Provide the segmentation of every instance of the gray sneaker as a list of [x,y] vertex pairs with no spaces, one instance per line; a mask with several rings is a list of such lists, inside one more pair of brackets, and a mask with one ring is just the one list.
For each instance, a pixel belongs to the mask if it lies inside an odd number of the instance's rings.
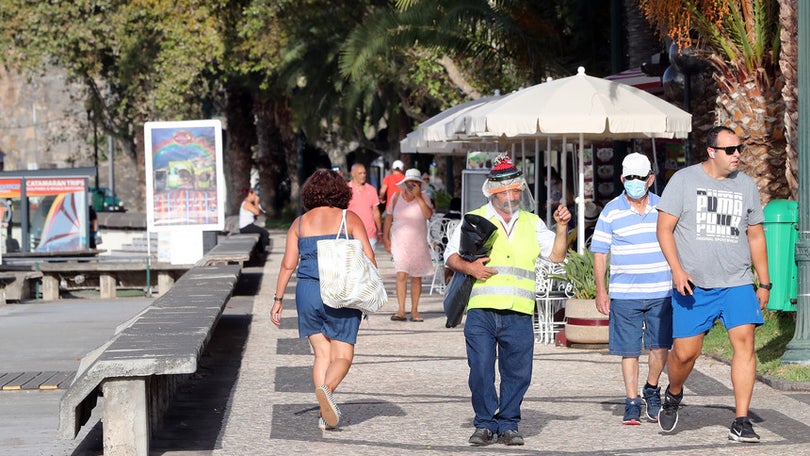
[[646,417],[652,422],[658,422],[658,414],[662,405],[660,394],[660,386],[654,388],[643,388],[642,393],[642,398],[646,408]]
[[473,434],[469,439],[469,443],[474,446],[483,446],[493,444],[498,441],[498,436],[488,429],[484,428],[477,428]]
[[660,429],[664,432],[671,432],[677,424],[678,420],[678,411],[683,394],[683,393],[677,396],[672,395],[667,388],[663,404],[658,415],[658,422]]
[[512,430],[510,429],[501,434],[499,441],[504,444],[508,446],[520,446],[524,445],[524,440],[522,436],[518,430]]

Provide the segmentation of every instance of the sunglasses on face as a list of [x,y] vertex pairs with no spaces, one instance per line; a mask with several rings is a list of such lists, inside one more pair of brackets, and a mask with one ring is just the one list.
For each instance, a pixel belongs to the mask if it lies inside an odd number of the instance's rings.
[[742,153],[744,148],[744,144],[738,144],[740,145],[722,147],[712,146],[708,146],[711,148],[717,150],[722,150],[724,151],[726,155],[732,155],[736,152],[740,152],[741,155]]
[[650,176],[648,175],[643,176],[637,175],[628,175],[623,177],[626,180],[639,180],[644,181]]

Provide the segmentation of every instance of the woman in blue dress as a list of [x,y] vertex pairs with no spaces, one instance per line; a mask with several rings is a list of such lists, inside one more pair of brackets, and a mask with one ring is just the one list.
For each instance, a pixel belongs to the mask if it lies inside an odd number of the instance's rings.
[[[351,367],[357,335],[362,316],[361,310],[347,308],[337,309],[325,305],[321,299],[318,270],[317,241],[323,239],[334,239],[341,224],[343,210],[347,208],[352,195],[351,189],[341,175],[329,170],[319,169],[307,180],[301,190],[302,203],[306,212],[293,222],[287,234],[285,251],[281,264],[271,314],[272,322],[280,328],[284,291],[297,266],[298,270],[295,298],[298,318],[299,336],[308,338],[315,356],[312,374],[316,395],[320,407],[319,428],[334,429],[340,420],[340,412],[332,395]],[[347,211],[347,230],[349,236],[362,242],[365,255],[377,266],[362,220],[355,213]]]

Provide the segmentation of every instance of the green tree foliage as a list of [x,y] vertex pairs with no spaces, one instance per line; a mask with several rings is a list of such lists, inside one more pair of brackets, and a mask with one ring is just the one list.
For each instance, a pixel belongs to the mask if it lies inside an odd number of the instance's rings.
[[[352,81],[374,80],[379,84],[395,80],[402,87],[404,68],[421,68],[440,61],[448,89],[438,90],[423,87],[413,93],[430,95],[419,100],[420,109],[414,108],[406,97],[401,97],[402,108],[411,120],[420,121],[441,110],[458,103],[460,96],[468,99],[499,90],[506,92],[543,81],[547,76],[569,75],[580,65],[585,65],[593,75],[606,72],[607,65],[603,56],[608,55],[608,2],[591,2],[572,0],[556,0],[551,2],[442,0],[437,1],[399,0],[395,9],[379,8],[373,11],[351,33],[343,46],[341,58],[341,72]],[[415,72],[410,80],[421,84],[421,73]],[[441,80],[434,71],[430,76],[432,81]]]
[[199,114],[203,100],[210,99],[209,75],[213,74],[224,50],[215,22],[221,2],[204,2],[189,0],[159,1],[100,1],[52,2],[0,0],[0,19],[3,23],[0,46],[13,51],[6,53],[5,63],[37,71],[46,63],[65,68],[71,78],[84,83],[106,129],[125,138],[133,138],[133,126],[148,119],[180,119]]
[[[606,45],[605,35],[607,7],[582,0],[527,1],[468,1],[316,0],[78,0],[70,2],[43,2],[36,0],[0,0],[0,45],[5,51],[0,58],[6,65],[38,72],[48,64],[66,68],[71,78],[85,84],[91,104],[105,132],[115,134],[142,163],[137,137],[146,120],[179,120],[206,117],[217,111],[226,114],[229,135],[226,164],[231,196],[247,184],[248,171],[253,164],[261,168],[262,199],[277,209],[279,183],[296,175],[295,145],[299,131],[312,143],[327,138],[339,138],[390,157],[398,149],[392,145],[418,122],[463,100],[499,89],[506,91],[538,81],[550,73],[570,74],[575,66],[585,63],[592,75],[601,73],[594,64],[608,52],[595,52]],[[584,15],[591,25],[582,27],[578,17]]]

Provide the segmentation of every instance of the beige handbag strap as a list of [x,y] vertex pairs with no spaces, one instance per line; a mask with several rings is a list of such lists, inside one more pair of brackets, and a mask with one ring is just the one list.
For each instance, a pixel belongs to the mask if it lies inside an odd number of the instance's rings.
[[347,227],[347,221],[346,217],[347,209],[343,209],[342,212],[342,220],[335,239],[339,239],[341,234],[341,232],[345,234],[345,239],[349,239]]

